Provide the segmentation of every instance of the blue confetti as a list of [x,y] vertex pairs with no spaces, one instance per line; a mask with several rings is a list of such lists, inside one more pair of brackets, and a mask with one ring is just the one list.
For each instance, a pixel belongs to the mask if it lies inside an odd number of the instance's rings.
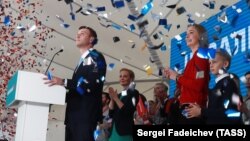
[[130,27],[130,31],[132,31],[132,33],[135,29],[135,25],[133,24],[132,24],[128,27]]
[[210,9],[214,9],[215,7],[215,1],[210,1],[208,2],[202,4]]
[[118,25],[114,23],[113,22],[111,26],[116,29],[119,30],[123,29]]
[[127,18],[133,21],[136,21],[137,19],[138,18],[134,16],[129,14]]
[[228,99],[224,101],[224,108],[227,109],[230,101]]
[[4,21],[5,26],[9,26],[11,22],[10,17],[11,16],[5,16]]
[[162,45],[164,46],[161,46],[161,51],[166,51],[167,49],[166,45]]
[[71,25],[65,23],[61,23],[60,25],[65,28],[67,28]]
[[72,11],[70,14],[71,15],[71,19],[74,20],[75,20],[75,15]]
[[187,118],[188,117],[188,113],[185,109],[183,110],[182,110],[181,114],[185,117]]
[[193,24],[196,22],[190,17],[188,19],[188,23]]
[[113,63],[111,63],[108,65],[109,69],[109,70],[113,70],[115,66],[115,64]]
[[225,111],[225,114],[228,115],[226,116],[231,118],[240,117],[240,112],[233,109],[229,109]]
[[157,24],[162,25],[167,25],[167,19],[159,19],[159,23]]
[[78,80],[77,87],[77,92],[81,95],[83,95],[85,92],[83,88],[82,89],[81,85],[84,81],[84,78],[82,77]]
[[204,59],[214,59],[216,54],[216,49],[212,48],[206,48],[200,47],[198,50],[197,56]]
[[105,9],[106,11],[105,6],[101,7],[98,7],[96,8],[98,12],[105,11]]
[[14,36],[15,34],[14,30],[12,33],[11,31],[11,36]]
[[146,5],[145,4],[141,10],[141,14],[144,15],[145,15],[152,9],[153,5],[153,0],[149,0],[149,1]]
[[125,5],[123,0],[111,0],[111,4],[112,2],[113,7],[118,8],[124,7]]
[[172,24],[167,24],[169,25],[166,25],[163,27],[169,31],[171,29],[172,25]]
[[177,71],[180,69],[180,64],[178,63],[176,64],[175,65],[174,70]]
[[100,130],[99,124],[94,132],[94,140],[97,141],[98,141],[102,133],[102,130]]
[[47,73],[47,76],[50,81],[51,79],[52,81],[53,76],[52,78],[52,74],[49,70]]

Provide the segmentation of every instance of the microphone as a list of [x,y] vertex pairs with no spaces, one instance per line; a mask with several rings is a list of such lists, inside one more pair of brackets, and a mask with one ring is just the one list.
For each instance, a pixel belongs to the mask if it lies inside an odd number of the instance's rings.
[[49,68],[55,57],[57,55],[62,52],[63,52],[63,49],[60,50],[54,54],[45,72],[45,76],[47,73]]

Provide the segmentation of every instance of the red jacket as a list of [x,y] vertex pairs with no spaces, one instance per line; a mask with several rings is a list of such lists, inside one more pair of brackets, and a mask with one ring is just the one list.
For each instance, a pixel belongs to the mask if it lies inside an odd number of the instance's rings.
[[177,83],[180,88],[181,92],[180,99],[180,104],[191,103],[196,103],[205,108],[207,99],[208,94],[209,82],[210,77],[209,76],[209,63],[208,59],[203,59],[198,57],[197,55],[197,51],[196,51],[191,60],[189,60],[182,76],[180,76]]

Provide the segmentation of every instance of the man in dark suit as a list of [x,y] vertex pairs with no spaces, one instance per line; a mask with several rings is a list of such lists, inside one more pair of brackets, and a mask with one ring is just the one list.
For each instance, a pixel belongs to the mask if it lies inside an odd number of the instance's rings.
[[94,49],[93,50],[93,46],[97,43],[97,34],[91,27],[81,26],[78,31],[76,38],[76,46],[79,48],[82,55],[80,60],[77,66],[71,79],[62,79],[54,76],[52,80],[46,82],[46,84],[53,85],[63,85],[69,90],[66,97],[67,108],[66,109],[66,115],[65,120],[66,130],[65,141],[94,141],[94,131],[97,125],[97,122],[102,121],[102,91],[105,77],[106,73],[106,63],[104,58],[102,54]]

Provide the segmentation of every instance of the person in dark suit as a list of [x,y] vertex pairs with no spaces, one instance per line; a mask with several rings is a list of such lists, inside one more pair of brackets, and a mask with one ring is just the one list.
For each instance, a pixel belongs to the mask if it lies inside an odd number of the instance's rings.
[[132,135],[132,128],[134,123],[133,118],[134,112],[135,112],[139,97],[139,92],[131,85],[134,80],[134,72],[128,69],[124,68],[120,70],[120,84],[123,88],[123,91],[119,94],[111,87],[109,88],[109,92],[111,99],[110,106],[109,104],[110,112],[110,116],[113,120],[112,125],[111,137],[110,135],[109,141],[131,141],[133,140]]
[[71,79],[62,79],[54,76],[51,80],[44,83],[51,85],[63,85],[69,90],[66,96],[66,104],[67,102],[65,121],[66,128],[65,141],[94,141],[94,131],[97,125],[97,122],[102,122],[102,91],[105,77],[106,73],[106,62],[104,56],[99,52],[92,47],[97,43],[97,34],[91,27],[81,26],[78,31],[76,38],[76,45],[79,49],[82,55],[80,60],[77,66]]

